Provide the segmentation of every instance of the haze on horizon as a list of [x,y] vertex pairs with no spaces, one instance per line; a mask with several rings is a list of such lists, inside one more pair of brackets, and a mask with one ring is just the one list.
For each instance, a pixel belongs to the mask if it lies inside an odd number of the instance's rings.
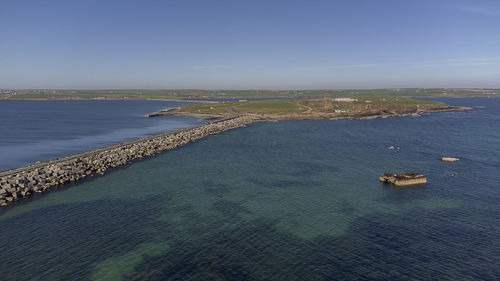
[[284,1],[117,1],[51,1],[3,0],[0,11],[0,88],[110,89],[309,89],[428,87],[469,87],[500,88],[500,2],[492,0],[432,0],[404,1],[398,0]]

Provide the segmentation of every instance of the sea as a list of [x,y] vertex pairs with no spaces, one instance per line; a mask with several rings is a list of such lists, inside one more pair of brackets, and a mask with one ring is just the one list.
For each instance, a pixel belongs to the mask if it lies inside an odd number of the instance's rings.
[[44,161],[119,143],[130,140],[170,131],[203,123],[203,119],[187,117],[145,118],[145,115],[165,109],[178,107],[188,103],[182,102],[158,101],[100,101],[92,100],[90,101],[0,101],[0,171],[8,170],[40,161]]
[[[418,117],[399,117],[373,120],[293,121],[258,123],[212,136],[131,164],[56,191],[30,197],[0,210],[0,279],[5,280],[499,280],[500,273],[500,98],[467,98],[463,99],[437,99],[450,104],[472,107],[472,112],[437,113]],[[115,109],[100,109],[100,104],[87,110],[76,111],[83,102],[46,102],[0,103],[2,110],[14,106],[29,111],[29,117],[2,113],[1,138],[1,156],[4,169],[13,160],[18,164],[36,160],[36,156],[29,157],[30,147],[40,143],[64,154],[154,133],[170,126],[197,124],[200,120],[165,117],[146,120],[134,120],[165,105],[146,102],[115,102],[101,106]],[[378,177],[386,171],[394,173],[414,171],[427,175],[428,184],[402,188],[378,182]],[[54,125],[43,124],[43,130],[33,124],[34,116],[46,115],[44,105],[60,113],[50,115]],[[82,145],[65,150],[58,147],[75,140]],[[459,157],[460,161],[452,163],[442,162],[442,156]],[[15,148],[16,142],[28,149],[27,153]],[[108,137],[113,128],[121,138]],[[6,129],[4,120],[14,123]],[[82,125],[86,120],[92,120],[92,125]],[[106,135],[104,142],[94,141]],[[64,124],[66,129],[58,128],[57,124]]]

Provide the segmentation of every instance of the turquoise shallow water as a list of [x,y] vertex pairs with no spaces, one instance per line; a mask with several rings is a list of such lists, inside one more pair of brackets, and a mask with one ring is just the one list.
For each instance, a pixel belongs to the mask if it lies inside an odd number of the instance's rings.
[[[0,210],[0,276],[7,280],[336,280],[496,280],[500,274],[500,190],[498,186],[500,179],[500,99],[463,99],[446,101],[476,107],[473,113],[444,113],[415,118],[397,118],[355,121],[296,121],[256,124],[209,137],[155,157],[124,167],[74,186],[40,196]],[[396,188],[378,183],[378,176],[386,170],[396,172],[415,170],[427,174],[429,181],[426,187]],[[459,163],[444,163],[439,160],[443,155],[463,158]],[[390,145],[400,146],[400,150],[387,150]]]

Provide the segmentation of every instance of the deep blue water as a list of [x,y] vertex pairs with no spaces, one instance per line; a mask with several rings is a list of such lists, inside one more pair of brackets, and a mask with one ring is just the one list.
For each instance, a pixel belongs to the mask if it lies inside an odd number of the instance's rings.
[[[208,137],[185,146],[127,166],[79,184],[17,203],[0,211],[0,277],[5,280],[480,280],[498,280],[500,270],[500,99],[446,99],[448,103],[473,106],[476,110],[469,113],[442,113],[425,116],[368,120],[320,121],[294,121],[256,124]],[[380,184],[377,177],[384,172],[420,171],[428,176],[428,185],[403,188]],[[440,162],[442,156],[461,157],[461,161],[453,163]],[[388,150],[390,145],[399,146],[400,150]]]
[[145,114],[155,112],[166,108],[177,107],[187,103],[158,101],[0,101],[0,171],[19,167],[39,161],[43,161],[93,149],[133,139],[190,126],[204,122],[200,119],[185,117],[151,118],[144,118]]

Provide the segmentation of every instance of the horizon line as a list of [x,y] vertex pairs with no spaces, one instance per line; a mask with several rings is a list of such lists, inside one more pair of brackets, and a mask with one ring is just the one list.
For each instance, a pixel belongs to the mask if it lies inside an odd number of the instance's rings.
[[500,88],[482,87],[390,87],[386,88],[335,88],[313,89],[309,88],[297,89],[288,89],[284,88],[280,89],[267,89],[263,88],[255,89],[238,89],[234,88],[220,89],[186,88],[102,88],[90,89],[92,88],[84,89],[60,88],[0,88],[1,91],[8,90],[25,90],[34,91],[38,90],[40,91],[44,90],[57,91],[142,91],[190,91],[334,91],[357,90],[365,91],[366,90],[387,90],[410,89],[449,89],[454,90],[458,89],[467,90],[500,90]]

